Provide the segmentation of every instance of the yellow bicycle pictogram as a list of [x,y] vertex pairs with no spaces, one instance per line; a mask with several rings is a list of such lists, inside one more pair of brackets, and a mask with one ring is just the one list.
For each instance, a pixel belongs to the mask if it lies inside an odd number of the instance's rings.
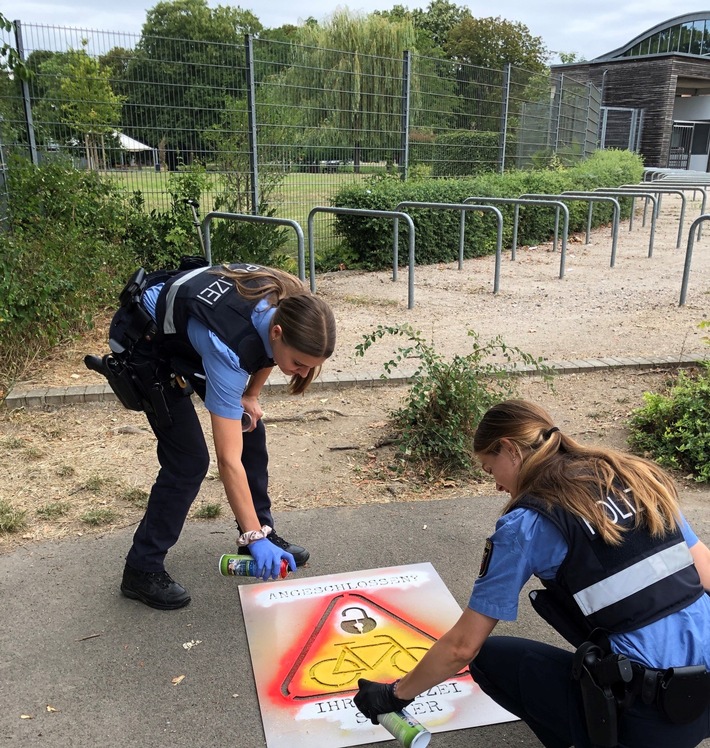
[[358,644],[354,641],[337,643],[333,645],[339,652],[337,657],[322,660],[312,665],[309,671],[310,678],[321,685],[331,687],[341,687],[356,683],[358,678],[371,676],[380,669],[401,675],[410,671],[428,650],[424,647],[407,647],[388,635],[374,635],[371,642],[364,644]]
[[337,594],[331,599],[295,658],[289,671],[280,684],[281,693],[291,699],[304,699],[349,692],[357,688],[357,679],[363,677],[374,680],[393,680],[410,671],[434,643],[436,638],[395,612],[359,593]]

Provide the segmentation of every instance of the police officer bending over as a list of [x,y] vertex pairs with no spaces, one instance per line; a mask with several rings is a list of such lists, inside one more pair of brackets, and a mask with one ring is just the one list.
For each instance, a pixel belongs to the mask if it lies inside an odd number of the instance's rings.
[[[494,477],[498,489],[512,496],[486,545],[483,561],[467,608],[457,623],[427,653],[412,671],[392,685],[360,680],[355,704],[374,723],[378,714],[402,709],[421,693],[468,667],[483,692],[527,723],[543,745],[553,748],[604,746],[679,748],[695,746],[710,735],[710,596],[710,550],[700,542],[679,510],[677,493],[670,477],[652,462],[611,450],[584,447],[558,430],[545,410],[527,401],[511,400],[492,407],[484,416],[474,436],[474,450],[485,471]],[[516,620],[520,590],[534,574],[545,588],[530,593],[534,608],[577,649],[573,652],[524,638],[489,636],[499,620]]]
[[159,271],[148,276],[140,269],[121,294],[121,307],[112,321],[109,335],[112,353],[102,358],[86,356],[86,365],[104,374],[125,407],[145,411],[156,438],[160,469],[126,560],[121,589],[124,595],[158,609],[176,609],[188,604],[191,597],[164,569],[165,554],[177,541],[190,507],[209,468],[209,452],[190,394],[194,391],[203,399],[210,416],[218,467],[227,498],[238,525],[240,550],[254,557],[260,578],[278,578],[282,559],[286,559],[292,570],[308,561],[309,551],[282,538],[275,532],[268,489],[268,458],[259,394],[274,365],[290,378],[290,393],[303,393],[335,347],[335,320],[327,304],[309,292],[297,278],[280,270],[249,265],[202,267],[200,262],[186,262],[182,271]]

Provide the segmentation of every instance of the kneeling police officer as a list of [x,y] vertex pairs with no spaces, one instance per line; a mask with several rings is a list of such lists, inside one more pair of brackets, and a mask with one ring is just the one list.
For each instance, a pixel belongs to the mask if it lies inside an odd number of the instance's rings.
[[[681,513],[673,481],[655,463],[612,450],[585,447],[560,431],[542,408],[520,399],[497,404],[484,415],[474,437],[474,450],[484,471],[492,475],[499,490],[508,492],[511,498],[486,545],[482,563],[466,610],[454,627],[432,646],[415,668],[395,683],[376,683],[361,678],[354,704],[375,723],[378,714],[405,708],[416,696],[468,667],[475,681],[494,701],[526,722],[542,744],[550,748],[603,746],[633,748],[691,748],[710,736],[710,570],[710,551],[696,536]],[[532,606],[575,648],[575,652],[524,638],[489,636],[499,620],[516,620],[520,590],[534,574],[545,588],[531,593]]]

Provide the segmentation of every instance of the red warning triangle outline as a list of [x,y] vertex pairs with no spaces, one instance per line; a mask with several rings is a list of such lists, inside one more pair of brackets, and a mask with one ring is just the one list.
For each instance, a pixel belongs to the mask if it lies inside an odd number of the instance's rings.
[[[351,684],[338,690],[327,691],[305,695],[291,693],[290,688],[293,680],[299,673],[304,662],[324,627],[336,608],[340,608],[341,603],[354,604],[359,602],[378,610],[384,615],[395,621],[398,625],[408,628],[427,639],[433,644],[438,639],[417,626],[364,595],[357,593],[342,593],[331,598],[317,623],[285,677],[280,688],[281,694],[286,698],[296,701],[312,700],[326,698],[330,698],[355,691],[358,686]],[[363,669],[354,662],[347,660],[354,667],[351,671],[341,668],[338,673],[362,671]],[[465,675],[465,669],[458,675]]]

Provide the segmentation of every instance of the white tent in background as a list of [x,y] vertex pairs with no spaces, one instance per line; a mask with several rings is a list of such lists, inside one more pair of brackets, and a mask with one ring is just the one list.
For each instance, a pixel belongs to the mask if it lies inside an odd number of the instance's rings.
[[[118,139],[121,150],[121,166],[125,164],[124,154],[127,153],[131,154],[130,162],[132,166],[146,165],[146,162],[152,162],[158,172],[160,168],[158,157],[157,149],[145,144],[122,133],[114,130],[113,135]],[[145,158],[137,158],[138,154],[148,152],[152,152],[152,158],[149,160]]]
[[119,139],[119,142],[122,149],[129,152],[152,151],[152,147],[142,143],[122,133],[114,131],[113,135]]

